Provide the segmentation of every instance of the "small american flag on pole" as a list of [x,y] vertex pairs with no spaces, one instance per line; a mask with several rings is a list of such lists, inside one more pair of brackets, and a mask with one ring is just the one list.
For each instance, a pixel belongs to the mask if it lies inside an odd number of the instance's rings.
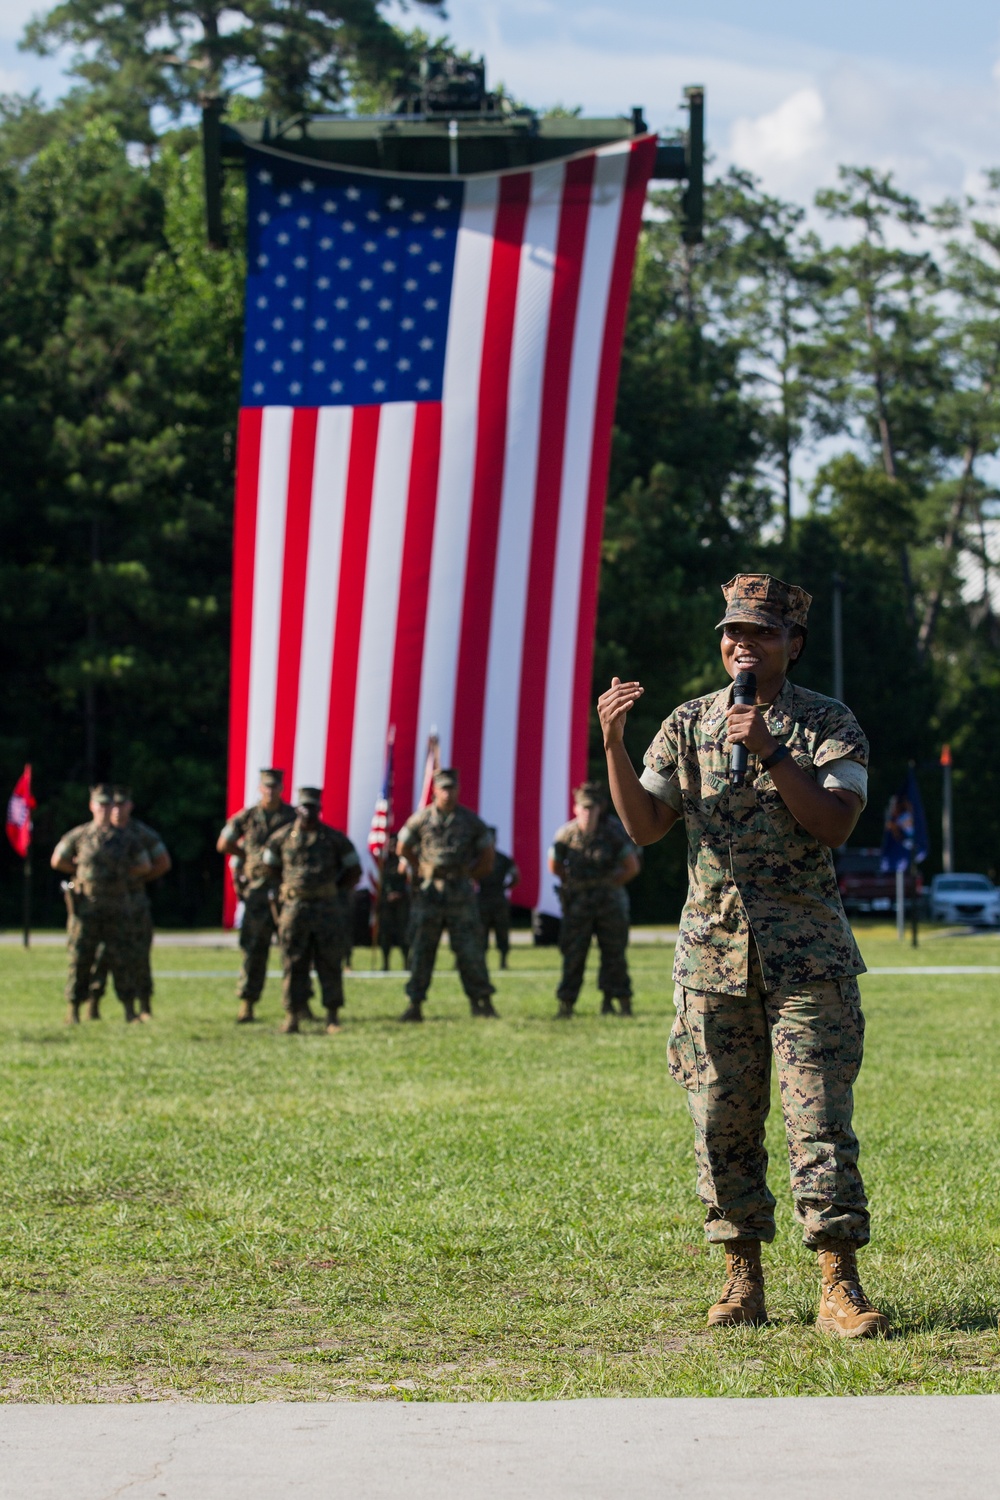
[[368,849],[373,858],[381,866],[383,851],[392,830],[395,726],[390,726],[386,746],[385,767],[382,787],[376,802],[368,837]]
[[233,810],[252,800],[260,766],[284,766],[293,785],[323,785],[325,817],[364,846],[389,724],[394,725],[396,799],[415,807],[423,789],[422,745],[436,724],[442,761],[460,769],[462,801],[493,825],[522,870],[521,901],[557,909],[544,855],[552,831],[569,816],[571,786],[586,775],[599,554],[618,372],[633,258],[657,142],[643,135],[534,167],[468,177],[436,178],[336,169],[264,149],[247,152],[248,230],[247,317],[237,463],[228,807]]

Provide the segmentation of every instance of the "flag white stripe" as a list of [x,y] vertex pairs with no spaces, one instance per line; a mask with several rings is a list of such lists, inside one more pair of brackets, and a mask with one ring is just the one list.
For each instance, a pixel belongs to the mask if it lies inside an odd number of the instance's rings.
[[598,155],[591,197],[572,354],[550,631],[542,761],[542,841],[539,906],[555,914],[559,909],[552,876],[546,866],[547,849],[553,833],[568,817],[573,698],[582,561],[593,448],[593,428],[608,301],[630,155],[624,152]]
[[508,414],[501,509],[495,571],[485,696],[479,798],[481,815],[497,827],[501,848],[512,847],[515,778],[517,770],[518,716],[526,606],[536,492],[543,387],[565,167],[560,164],[534,172],[519,269],[508,393]]
[[293,787],[322,784],[324,774],[335,622],[338,596],[348,466],[354,411],[349,407],[321,408],[318,414],[304,604],[303,633],[296,724]]
[[374,803],[381,794],[396,634],[396,624],[416,409],[415,403],[395,403],[382,406],[378,434],[360,638],[349,797],[349,835],[359,850],[365,848]]
[[482,347],[500,180],[492,178],[467,183],[456,251],[442,402],[442,432],[437,504],[425,633],[413,794],[416,807],[423,782],[418,745],[436,725],[444,765],[450,758],[455,685],[464,592],[477,432]]
[[266,408],[262,422],[255,544],[247,746],[245,781],[247,802],[254,800],[260,768],[271,764],[273,739],[284,558],[285,525],[293,410],[289,407]]

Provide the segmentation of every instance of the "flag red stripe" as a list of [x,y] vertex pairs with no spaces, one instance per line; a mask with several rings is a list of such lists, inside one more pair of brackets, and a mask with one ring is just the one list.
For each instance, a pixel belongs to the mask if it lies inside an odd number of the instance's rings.
[[570,786],[580,783],[587,775],[594,644],[599,576],[600,550],[619,369],[636,243],[641,225],[646,185],[655,160],[656,142],[652,137],[634,144],[630,155],[608,302],[595,409],[594,432],[580,588],[570,750]]
[[394,781],[402,799],[394,809],[394,822],[398,827],[410,814],[418,735],[429,727],[418,725],[421,678],[431,568],[441,446],[442,410],[441,403],[418,404],[415,416],[409,486],[403,547],[388,722],[396,727]]
[[293,769],[298,702],[312,493],[318,413],[317,408],[302,408],[294,411],[290,445],[288,486],[286,508],[284,563],[282,583],[272,765],[284,770],[289,787]]
[[354,409],[346,485],[345,513],[332,662],[324,784],[324,821],[344,830],[348,824],[352,746],[359,653],[380,407],[373,406]]
[[525,172],[501,179],[483,337],[476,446],[463,607],[456,675],[451,762],[461,770],[463,802],[475,809],[478,804],[486,678],[507,432],[508,392],[522,243],[530,198],[531,176]]
[[[247,408],[240,411],[238,426],[234,519],[229,746],[229,773],[227,791],[227,815],[243,807],[245,798],[253,601],[254,564],[256,541],[258,490],[263,409]],[[224,922],[231,925],[237,901],[228,871],[224,886]]]
[[522,875],[517,902],[534,907],[538,898],[541,841],[541,783],[549,638],[573,344],[595,159],[589,156],[567,164],[557,243],[542,394],[537,480],[527,594],[519,705],[514,814],[514,845]]

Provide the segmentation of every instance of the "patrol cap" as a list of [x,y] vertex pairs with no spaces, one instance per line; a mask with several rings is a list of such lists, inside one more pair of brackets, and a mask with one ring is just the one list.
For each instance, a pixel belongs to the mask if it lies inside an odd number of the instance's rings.
[[460,779],[458,770],[453,768],[443,768],[436,771],[433,776],[434,786],[445,789],[452,789],[458,787]]
[[132,792],[130,787],[119,784],[113,787],[113,801],[115,805],[122,805],[133,801]]
[[586,807],[602,807],[606,805],[606,793],[602,784],[596,781],[586,781],[572,791],[575,804]]
[[304,806],[311,806],[320,807],[322,800],[322,789],[314,787],[302,787],[298,789],[297,798],[297,805]]
[[740,622],[780,628],[793,625],[805,629],[812,596],[800,587],[788,584],[767,574],[738,574],[722,587],[726,605],[726,612],[715,628],[721,628],[729,622]]
[[102,805],[110,805],[113,800],[113,792],[111,786],[105,783],[100,783],[90,787],[90,800],[98,803]]
[[281,788],[283,784],[284,774],[283,770],[274,768],[261,768],[259,779],[262,785],[273,788]]

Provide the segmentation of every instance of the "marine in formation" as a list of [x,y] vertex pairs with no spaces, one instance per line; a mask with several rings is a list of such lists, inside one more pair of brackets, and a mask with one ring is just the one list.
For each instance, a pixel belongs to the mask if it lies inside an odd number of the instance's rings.
[[596,782],[586,782],[574,791],[573,819],[557,831],[548,855],[548,867],[560,882],[562,975],[557,991],[559,1019],[571,1017],[582,986],[588,954],[595,936],[600,950],[599,987],[602,993],[601,1013],[614,1015],[616,1000],[621,1015],[632,1015],[632,988],[626,954],[629,930],[629,908],[625,885],[637,875],[640,867],[636,848],[618,818],[609,812],[605,790]]
[[265,767],[260,773],[258,801],[235,814],[223,827],[217,842],[218,852],[228,855],[236,893],[243,906],[239,939],[243,957],[237,989],[239,1003],[237,1021],[242,1024],[254,1022],[254,1008],[260,1000],[266,980],[270,948],[276,932],[276,917],[270,892],[274,882],[273,874],[263,863],[263,851],[275,831],[294,823],[295,811],[282,797],[283,771]]
[[420,1022],[441,936],[446,929],[473,1017],[496,1017],[492,1000],[494,990],[486,966],[483,937],[472,881],[482,879],[493,868],[494,848],[491,830],[476,814],[459,803],[459,775],[455,769],[441,769],[434,774],[432,804],[411,816],[398,835],[398,853],[412,880],[413,899],[408,1006],[400,1018],[403,1022]]
[[[743,574],[723,586],[726,609],[720,624],[722,665],[730,680],[743,671],[756,677],[756,702],[736,704],[731,686],[681,705],[668,715],[645,754],[641,779],[623,746],[626,715],[644,691],[638,682],[615,679],[598,703],[614,803],[631,837],[640,845],[652,844],[680,822],[687,838],[689,889],[681,920],[674,969],[676,1015],[669,1042],[669,1072],[687,1091],[707,1238],[725,1249],[727,1272],[721,1295],[707,1317],[713,1327],[766,1321],[761,1245],[774,1239],[774,1200],[766,1181],[765,1123],[769,1108],[772,1056],[777,1066],[795,1212],[806,1247],[818,1255],[821,1282],[818,1328],[847,1338],[885,1334],[889,1320],[872,1306],[858,1277],[857,1250],[869,1242],[870,1224],[853,1123],[853,1086],[862,1062],[864,1028],[857,977],[865,968],[841,904],[831,851],[849,838],[866,800],[868,744],[854,716],[844,704],[797,686],[788,676],[806,646],[809,594],[768,575]],[[742,786],[734,786],[729,765],[734,744],[746,746],[749,767]]]
[[375,904],[377,946],[382,950],[383,970],[389,971],[392,948],[400,949],[404,969],[408,964],[412,910],[409,881],[406,872],[399,868],[397,841],[394,835],[387,840],[379,863]]
[[352,890],[361,875],[359,856],[347,835],[321,822],[322,789],[306,787],[299,789],[293,822],[280,827],[267,841],[260,859],[273,886],[277,886],[277,927],[283,967],[282,1000],[286,1015],[281,1029],[284,1034],[296,1033],[308,1012],[313,967],[319,981],[329,1034],[339,1030],[339,1013],[344,1003],[343,966],[351,944],[340,893]]
[[[115,828],[132,828],[150,859],[149,869],[141,876],[129,879],[128,913],[125,922],[124,941],[128,950],[128,964],[135,973],[139,1020],[148,1022],[152,1017],[153,979],[151,965],[151,952],[154,934],[149,885],[171,870],[171,859],[164,841],[156,830],[133,816],[134,807],[131,789],[115,785],[112,795],[111,822]],[[90,1019],[99,1019],[99,1007],[107,986],[109,967],[106,944],[100,944],[88,990],[87,1012]]]
[[95,963],[102,950],[127,1022],[137,1019],[136,1004],[143,986],[143,962],[134,938],[133,897],[136,885],[149,879],[153,863],[137,829],[128,823],[116,826],[112,820],[113,792],[109,785],[99,784],[90,789],[90,821],[75,827],[60,838],[51,857],[51,867],[69,878],[64,883],[68,913],[67,1025],[79,1023],[81,1008],[87,1004]]

